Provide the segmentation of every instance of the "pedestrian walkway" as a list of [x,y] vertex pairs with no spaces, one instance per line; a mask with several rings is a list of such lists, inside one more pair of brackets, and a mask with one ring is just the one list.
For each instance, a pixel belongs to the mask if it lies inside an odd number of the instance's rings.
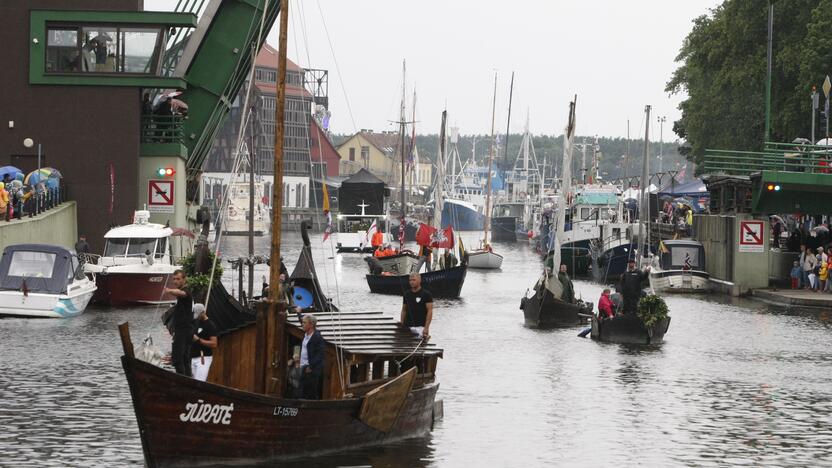
[[781,305],[785,305],[811,307],[832,307],[832,294],[826,293],[822,293],[804,290],[794,290],[786,289],[782,290],[762,289],[756,289],[752,291],[752,296],[761,300]]

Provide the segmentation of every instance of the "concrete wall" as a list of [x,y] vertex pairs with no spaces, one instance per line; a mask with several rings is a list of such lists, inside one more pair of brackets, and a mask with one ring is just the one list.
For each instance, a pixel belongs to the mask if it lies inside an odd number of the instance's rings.
[[696,215],[694,219],[694,238],[704,245],[706,257],[706,268],[721,290],[735,296],[746,294],[753,289],[767,287],[769,283],[770,260],[768,220],[764,220],[763,239],[763,252],[739,252],[740,222],[755,219],[750,215],[727,216],[723,215]]
[[10,245],[25,243],[36,243],[56,245],[72,249],[78,239],[77,216],[77,207],[75,201],[68,201],[33,218],[25,218],[8,222],[0,221],[0,251]]
[[770,281],[782,286],[790,284],[790,272],[793,265],[793,262],[799,259],[800,254],[796,252],[770,251],[769,254],[769,275]]

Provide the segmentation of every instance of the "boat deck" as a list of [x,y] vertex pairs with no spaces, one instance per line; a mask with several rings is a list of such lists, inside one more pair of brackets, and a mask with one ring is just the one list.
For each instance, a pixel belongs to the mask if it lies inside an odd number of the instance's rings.
[[[421,339],[402,326],[393,318],[380,311],[353,311],[351,312],[319,312],[314,314],[317,319],[317,327],[325,340],[351,354],[390,356],[405,356],[412,354],[420,356],[442,356],[444,351],[431,342],[420,344]],[[289,324],[300,328],[300,322],[296,314],[288,317]]]

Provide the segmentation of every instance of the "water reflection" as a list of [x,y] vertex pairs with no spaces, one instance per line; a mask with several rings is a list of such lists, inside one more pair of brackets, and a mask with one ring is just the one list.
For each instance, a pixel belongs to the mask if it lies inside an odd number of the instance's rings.
[[[445,417],[429,436],[386,446],[291,462],[288,466],[367,466],[398,467],[680,465],[814,466],[828,464],[832,457],[832,388],[829,381],[832,353],[828,311],[780,308],[748,299],[709,295],[666,297],[673,318],[665,343],[659,346],[634,346],[600,343],[575,336],[581,328],[543,331],[525,328],[519,302],[522,293],[536,281],[541,263],[525,244],[495,245],[505,257],[502,272],[469,271],[461,300],[438,300],[431,332],[446,352],[439,364],[440,396],[445,401]],[[129,319],[136,340],[149,333],[164,350],[171,342],[159,324],[160,309],[152,307],[122,310],[94,309],[72,320],[0,319],[0,466],[142,466],[143,460],[135,418],[118,357],[121,353],[115,325]],[[313,237],[314,257],[322,284],[344,309],[380,310],[395,317],[401,309],[401,297],[370,295],[364,277],[366,266],[359,255],[336,255]],[[284,256],[290,269],[300,249],[299,235],[284,234]],[[588,300],[597,301],[602,286],[576,280],[576,292]],[[233,239],[225,249],[228,258],[245,251],[245,239]],[[259,251],[268,250],[268,239],[256,239]],[[463,235],[472,246],[479,234]],[[229,286],[232,271],[225,269]],[[266,272],[258,267],[256,279]]]

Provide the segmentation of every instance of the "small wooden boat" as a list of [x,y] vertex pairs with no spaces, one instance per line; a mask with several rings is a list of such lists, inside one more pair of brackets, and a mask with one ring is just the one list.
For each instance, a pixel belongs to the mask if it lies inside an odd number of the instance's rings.
[[593,303],[580,301],[570,303],[557,298],[554,293],[547,288],[541,280],[534,288],[535,293],[532,297],[522,297],[520,308],[524,311],[525,325],[529,327],[538,328],[570,327],[579,325],[586,322],[588,317],[592,314]]
[[382,272],[391,273],[398,275],[408,274],[419,271],[424,263],[425,259],[409,251],[404,251],[398,254],[382,257],[370,257],[376,260],[367,262],[370,269],[370,273],[373,273],[374,266],[381,268]]
[[62,318],[83,314],[96,289],[96,284],[85,276],[76,256],[64,247],[40,244],[17,244],[6,247],[0,259],[0,315],[24,317],[39,317]]
[[626,315],[619,315],[612,318],[599,321],[597,317],[593,316],[591,324],[591,338],[604,342],[608,342],[626,344],[657,344],[663,342],[663,338],[669,327],[670,317],[655,323],[650,327],[645,327],[644,323],[638,316],[631,314]]
[[[422,280],[421,285],[426,289],[436,298],[456,298],[460,296],[467,272],[467,266],[464,261],[462,266],[420,273]],[[405,291],[409,290],[409,275],[377,275],[367,274],[366,278],[371,292],[380,294],[403,295]]]
[[468,264],[469,268],[484,269],[500,269],[502,264],[503,258],[501,255],[485,250],[468,251]]
[[658,251],[658,256],[655,260],[649,276],[650,284],[655,292],[673,292],[686,293],[707,291],[709,287],[709,273],[704,269],[705,263],[705,257],[704,248],[701,243],[689,239],[684,240],[671,240],[661,241]]

